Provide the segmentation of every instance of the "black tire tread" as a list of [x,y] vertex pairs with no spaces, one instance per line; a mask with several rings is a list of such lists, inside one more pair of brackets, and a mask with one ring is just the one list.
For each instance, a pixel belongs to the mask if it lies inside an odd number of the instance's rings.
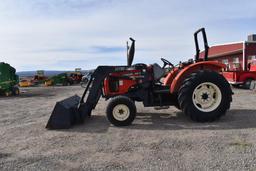
[[[134,101],[132,101],[129,97],[123,96],[117,96],[113,98],[112,98],[107,107],[106,111],[107,117],[110,123],[111,123],[116,126],[126,126],[131,125],[136,116],[136,107]],[[119,121],[114,118],[112,112],[113,108],[118,104],[124,104],[128,106],[130,110],[130,115],[127,119],[123,121]]]
[[[204,70],[199,70],[199,71],[192,73],[188,78],[184,80],[182,85],[179,90],[178,97],[178,101],[183,112],[188,116],[194,121],[201,122],[210,122],[218,119],[225,114],[228,109],[230,108],[230,104],[232,100],[232,92],[231,88],[229,84],[223,76],[214,71]],[[222,101],[219,107],[214,111],[206,113],[204,113],[195,108],[193,104],[191,96],[192,96],[191,92],[197,82],[198,83],[202,82],[202,79],[209,79],[209,76],[211,80],[215,80],[217,85],[219,86],[223,96]]]

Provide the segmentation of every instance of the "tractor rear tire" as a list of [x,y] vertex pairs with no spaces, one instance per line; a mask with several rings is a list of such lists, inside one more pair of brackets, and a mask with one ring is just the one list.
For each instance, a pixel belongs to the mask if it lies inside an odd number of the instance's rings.
[[194,121],[201,122],[211,122],[216,120],[223,116],[230,107],[230,104],[232,100],[232,92],[231,88],[229,84],[224,77],[216,72],[207,70],[201,70],[191,74],[188,78],[184,80],[182,85],[179,90],[178,96],[178,100],[182,111]]
[[108,105],[107,108],[106,112],[109,122],[116,126],[127,126],[131,124],[135,118],[136,116],[136,107],[134,102],[129,98],[125,96],[118,96],[111,99],[111,100]]

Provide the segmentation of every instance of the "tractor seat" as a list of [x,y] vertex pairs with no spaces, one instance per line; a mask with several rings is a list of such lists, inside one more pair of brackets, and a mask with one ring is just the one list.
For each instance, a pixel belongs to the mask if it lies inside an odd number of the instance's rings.
[[154,79],[155,81],[159,81],[165,74],[165,69],[164,69],[156,63],[155,63],[151,66],[153,66],[153,71]]

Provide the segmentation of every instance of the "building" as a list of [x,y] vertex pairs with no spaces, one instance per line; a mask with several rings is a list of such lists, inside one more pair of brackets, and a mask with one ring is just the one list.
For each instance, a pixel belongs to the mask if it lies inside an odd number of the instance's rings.
[[[227,70],[231,70],[229,71],[236,70],[244,70],[244,71],[248,70],[250,66],[250,62],[255,59],[256,59],[256,34],[252,34],[254,35],[249,35],[247,41],[244,41],[232,43],[228,43],[220,45],[215,45],[209,48],[208,58],[209,60],[213,60],[221,62],[227,65],[226,71]],[[200,53],[200,58],[203,58],[205,52],[201,52],[203,53]]]

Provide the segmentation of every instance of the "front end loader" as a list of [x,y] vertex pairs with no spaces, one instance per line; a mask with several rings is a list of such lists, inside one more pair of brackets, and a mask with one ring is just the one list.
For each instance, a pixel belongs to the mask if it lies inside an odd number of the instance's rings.
[[[123,66],[98,66],[90,78],[83,94],[81,98],[76,95],[59,102],[55,105],[54,109],[46,126],[49,129],[58,129],[69,128],[76,124],[82,123],[85,119],[90,118],[92,110],[96,107],[98,101],[101,97],[110,101],[106,109],[106,114],[109,121],[116,126],[126,126],[132,123],[136,116],[136,107],[135,102],[142,102],[145,107],[154,107],[158,109],[165,109],[170,106],[174,106],[181,110],[194,121],[203,122],[209,122],[218,119],[226,113],[230,106],[232,99],[232,92],[230,86],[223,76],[219,73],[226,65],[213,61],[208,61],[208,44],[205,29],[201,27],[194,35],[196,50],[195,59],[189,60],[185,62],[181,62],[175,66],[167,60],[161,57],[163,63],[162,67],[157,64],[146,65],[142,63],[136,64],[132,64],[135,51],[135,40],[131,38],[132,43],[127,52],[127,65]],[[205,54],[204,58],[199,58],[200,49],[198,43],[198,33],[202,33],[204,42]]]

